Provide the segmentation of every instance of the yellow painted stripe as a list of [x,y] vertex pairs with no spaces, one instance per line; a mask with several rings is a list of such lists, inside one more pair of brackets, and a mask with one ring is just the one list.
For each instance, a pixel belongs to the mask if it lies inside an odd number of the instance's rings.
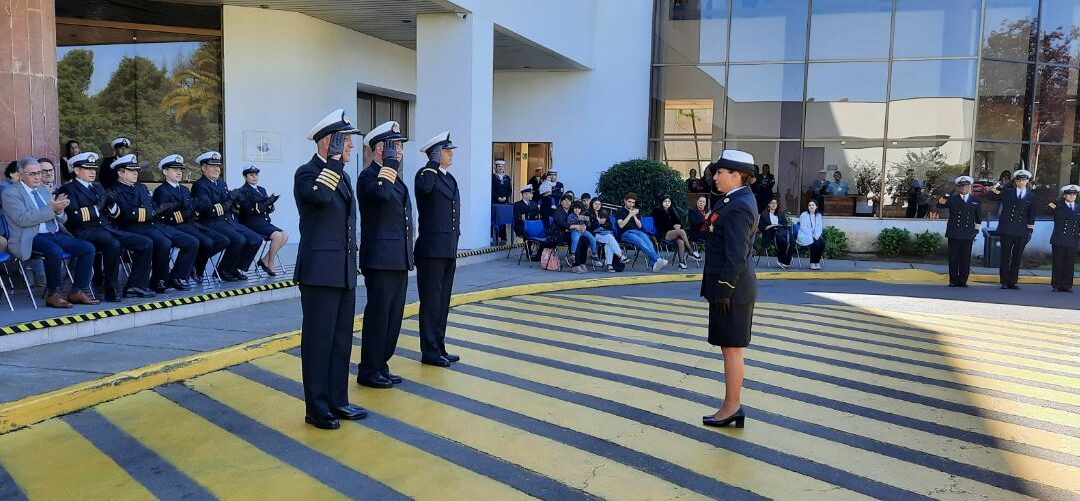
[[[303,401],[226,371],[220,371],[196,379],[187,383],[191,387],[229,406],[255,420],[336,460],[341,463],[374,479],[405,495],[418,499],[505,499],[527,497],[520,491],[444,459],[365,427],[344,421],[340,430],[330,433],[312,428],[300,419]],[[274,356],[295,362],[295,358],[279,354]],[[293,409],[297,412],[282,412]]]
[[[674,498],[701,499],[700,495],[638,470],[597,455],[452,407],[404,392],[364,389],[350,384],[351,399],[374,411],[394,418],[512,463],[517,464],[565,484],[605,498],[669,499]],[[300,380],[300,363],[296,357],[269,357],[252,362],[261,367],[294,380]],[[444,378],[434,370],[415,363],[397,363],[393,369],[407,379],[432,384]],[[532,414],[542,420],[548,416]]]
[[[809,419],[842,431],[950,459],[1006,474],[1014,475],[1067,489],[1080,489],[1080,469],[1046,460],[956,440],[944,440],[938,435],[795,400],[765,392],[743,388],[743,398],[755,408],[798,419]],[[651,365],[594,355],[571,349],[556,347],[451,327],[447,332],[449,340],[460,339],[517,352],[550,358],[585,367],[625,374],[677,388],[708,394],[717,392],[717,381]],[[544,331],[544,338],[664,361],[720,369],[722,365],[719,354],[714,358],[697,357],[679,354],[658,348],[644,347],[615,341],[549,331]],[[415,322],[407,321],[405,326],[415,328]],[[487,368],[492,368],[486,361],[481,364]],[[757,368],[751,374],[757,379]],[[473,353],[468,354],[471,363]]]
[[[831,466],[901,488],[929,494],[944,486],[954,486],[965,495],[997,499],[1016,494],[977,482],[952,476],[932,469],[755,420],[747,429],[736,431],[739,439],[765,447]],[[715,409],[705,408],[698,403],[603,379],[578,374],[546,366],[472,350],[461,349],[461,355],[476,364],[490,370],[613,401],[680,421],[695,421]],[[595,421],[597,427],[606,427],[615,416],[605,415],[596,419],[587,419],[580,416],[581,412],[554,399],[541,398],[531,392],[506,387],[500,384],[448,371],[432,385],[456,379],[462,380],[450,390],[488,403],[520,412],[534,406],[532,412],[555,408],[546,412],[569,416],[572,420],[567,425],[579,430]],[[592,357],[596,368],[612,371],[624,371],[628,367],[621,361]],[[634,438],[635,442],[670,445],[666,436],[643,436],[639,433]],[[761,493],[770,497],[795,497],[798,491],[785,484],[786,493],[777,495]],[[759,468],[742,458],[740,467],[727,463],[729,468]],[[523,349],[545,351],[535,345],[527,345]],[[700,469],[708,471],[707,463],[696,465]],[[888,476],[880,475],[884,471],[891,472]]]
[[[989,420],[914,403],[900,401],[874,394],[840,387],[805,378],[793,376],[760,368],[753,368],[754,379],[797,391],[807,392],[841,401],[855,402],[875,409],[933,422],[941,422],[946,415],[947,421],[962,429],[980,429],[989,435],[1072,454],[1080,450],[1080,438],[1067,437],[1051,432],[998,421]],[[859,381],[871,381],[878,385],[890,388],[901,388],[911,393],[978,406],[990,397],[841,368],[828,364],[772,354],[753,350],[753,346],[766,341],[754,341],[748,353],[748,358],[782,366]],[[702,342],[694,342],[661,336],[635,330],[582,321],[561,320],[559,325],[614,336],[619,336],[675,346],[699,349],[707,348],[705,333],[701,332]],[[511,322],[494,322],[483,325],[528,335],[535,334],[536,329]],[[982,405],[987,408],[1007,413],[1021,404],[997,398],[998,407]],[[508,312],[471,305],[461,309],[492,315],[504,314]],[[1018,407],[1029,410],[1029,414],[1018,415],[1045,418],[1038,413],[1053,410],[1035,406]],[[451,313],[453,321],[469,324],[476,319]],[[699,357],[681,362],[692,366],[700,361]],[[558,328],[551,326],[544,333],[558,332]],[[527,320],[529,315],[513,314]],[[802,351],[813,352],[809,347]]]
[[109,499],[152,500],[156,498],[109,457],[99,450],[85,438],[63,421],[53,420],[28,429],[0,436],[0,462],[15,481],[19,489],[30,499]]
[[342,495],[286,463],[270,455],[167,399],[153,392],[143,392],[125,398],[100,405],[96,409],[110,421],[217,496],[224,498],[277,499],[342,499]]
[[[857,349],[869,352],[995,373],[1011,376],[1022,380],[1015,383],[901,362],[880,359],[874,356],[860,355],[806,345],[800,342],[758,337],[755,344],[818,355],[932,378],[950,382],[960,379],[969,384],[1025,395],[1037,395],[1063,403],[1080,404],[1080,395],[1036,387],[1023,381],[1046,381],[1064,384],[1070,379],[1055,375],[1037,374],[1028,370],[953,358],[947,355],[928,354],[834,338],[828,334],[791,331],[785,328],[806,327],[796,322],[774,320],[756,317],[754,328],[758,332],[811,341],[828,346]],[[678,333],[694,328],[704,334],[708,322],[692,313],[675,315],[651,313],[651,317],[668,322],[639,320],[622,317],[619,322]],[[587,316],[589,309],[575,310],[571,307],[572,301],[554,307],[522,302],[491,301],[492,305],[524,305],[534,313],[566,314],[567,308]],[[1002,405],[1015,405],[1009,400],[984,396],[969,396],[964,399],[987,399],[988,409],[1000,409]],[[831,327],[830,332],[855,337],[872,337],[868,333]],[[1061,424],[1075,424],[1075,418],[1069,413],[1057,411]],[[605,307],[605,311],[616,314],[621,312],[632,313],[636,311],[631,308],[621,308],[616,305]],[[1033,406],[1045,414],[1056,411]],[[553,303],[564,300],[556,298],[544,299]]]

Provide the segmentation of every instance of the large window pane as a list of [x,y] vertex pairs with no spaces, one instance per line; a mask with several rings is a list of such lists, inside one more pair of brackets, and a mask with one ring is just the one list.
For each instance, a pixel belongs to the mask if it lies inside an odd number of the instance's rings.
[[884,62],[816,63],[810,65],[807,84],[806,126],[806,139],[834,138],[879,138],[884,136],[885,102],[889,66]]
[[1038,0],[986,0],[986,17],[983,41],[983,56],[1016,60],[1034,60],[1035,50],[1034,29],[1038,6]]
[[676,137],[687,139],[719,140],[723,138],[723,109],[726,96],[724,85],[725,70],[723,66],[697,66],[693,67],[657,67],[653,93],[654,115],[660,123],[654,124],[653,138]]
[[657,0],[658,7],[655,45],[656,55],[653,62],[660,63],[708,63],[726,61],[729,0]]
[[1080,142],[1077,132],[1077,103],[1080,80],[1077,69],[1057,66],[1042,66],[1039,70],[1039,85],[1038,100],[1035,107],[1035,122],[1037,126],[1037,141],[1061,143],[1075,143]]
[[1034,79],[1034,65],[1028,64],[983,60],[979,80],[979,100],[977,110],[977,136],[981,138],[1013,141],[1028,140],[1030,133],[1030,113],[1033,97],[1033,86],[1028,84]]
[[1080,64],[1080,4],[1075,0],[1042,0],[1040,51],[1040,61],[1074,65]]
[[[799,141],[726,141],[726,148],[751,152],[763,175],[766,171],[773,176],[772,197],[778,199],[781,211],[791,212],[794,216],[798,215],[800,187],[800,157],[801,147]],[[762,194],[758,202],[759,211],[763,211],[770,197]]]
[[969,174],[971,157],[971,143],[966,141],[910,143],[891,144],[886,151],[885,183],[881,207],[883,217],[925,218],[929,215],[931,207],[941,195],[951,191],[956,177]]
[[892,0],[813,0],[812,6],[810,49],[810,59],[843,59],[888,58],[891,27]]
[[980,20],[981,0],[897,0],[897,7],[895,23],[894,57],[976,56],[978,48],[978,31]]
[[1078,167],[1080,160],[1080,147],[1053,145],[1036,145],[1033,150],[1032,161],[1033,182],[1035,192],[1038,198],[1037,207],[1044,207],[1046,203],[1058,198],[1062,186],[1078,183]]
[[883,143],[879,141],[807,141],[802,153],[801,180],[802,195],[799,208],[804,211],[809,200],[813,200],[824,209],[827,216],[870,216],[881,195],[882,187],[881,183]]
[[807,0],[733,0],[732,12],[731,61],[801,61],[805,59],[808,4]]
[[[976,181],[973,192],[980,196],[984,196],[987,190],[1001,180],[1006,184],[1010,183],[1012,171],[1027,167],[1028,145],[1015,143],[997,143],[977,142],[975,148],[973,166],[971,174]],[[984,220],[989,219],[996,219],[998,204],[983,197],[981,208]]]
[[689,172],[693,169],[698,176],[712,160],[713,144],[708,141],[664,141],[657,144],[659,160],[679,172],[684,179],[688,178]]
[[803,90],[804,64],[762,64],[758,65],[734,65],[730,67],[727,133],[729,138],[783,138],[800,139],[803,120]]
[[971,137],[974,114],[974,98],[976,74],[975,60],[929,60],[925,61],[896,61],[893,65],[888,137],[892,139],[907,139],[930,138],[950,139]]

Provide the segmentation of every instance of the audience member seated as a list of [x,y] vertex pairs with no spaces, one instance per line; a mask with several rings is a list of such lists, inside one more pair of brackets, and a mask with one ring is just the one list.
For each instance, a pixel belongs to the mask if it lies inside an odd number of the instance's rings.
[[549,232],[547,247],[553,247],[557,245],[567,245],[571,250],[569,258],[572,266],[571,271],[575,273],[583,273],[587,270],[584,265],[587,261],[589,248],[585,246],[578,246],[575,253],[572,244],[572,226],[583,227],[571,223],[570,217],[574,214],[571,209],[572,201],[571,195],[566,194],[562,196],[560,206],[555,210],[553,223]]
[[654,272],[661,271],[669,262],[659,257],[657,251],[648,235],[642,231],[642,225],[639,215],[639,210],[636,206],[637,202],[636,194],[631,192],[624,195],[624,207],[616,213],[617,223],[620,229],[622,241],[634,246],[638,251],[646,254],[648,264]]
[[811,270],[818,270],[822,269],[820,262],[826,245],[823,235],[824,224],[822,215],[818,211],[818,206],[816,202],[812,200],[808,203],[808,210],[803,212],[800,216],[800,226],[796,242],[799,246],[808,247],[810,251],[810,264],[809,266]]
[[[93,244],[72,237],[63,225],[67,218],[64,210],[70,202],[64,194],[53,195],[41,185],[41,167],[35,158],[27,157],[16,161],[20,181],[4,190],[2,195],[4,212],[9,222],[11,234],[10,252],[19,259],[25,261],[30,259],[32,253],[38,253],[44,257],[46,292],[46,305],[56,308],[69,308],[74,304],[94,305],[100,302],[88,294],[95,251]],[[61,293],[63,257],[65,252],[71,256],[68,265],[73,274],[73,284],[70,294],[65,298]]]
[[624,255],[613,230],[608,211],[604,209],[602,201],[599,197],[590,198],[590,207],[587,213],[589,220],[588,231],[595,236],[597,244],[603,244],[604,263],[608,272],[617,272],[613,265],[614,258],[625,264],[631,260]]
[[785,215],[780,212],[778,200],[774,199],[768,202],[766,209],[760,216],[758,227],[762,235],[762,243],[763,247],[775,246],[776,250],[776,256],[779,267],[785,269],[790,266],[792,253],[790,226]]
[[708,196],[702,195],[697,197],[695,207],[688,212],[689,232],[689,236],[692,241],[698,243],[704,243],[707,239],[707,235],[706,220],[709,213],[708,204]]
[[280,251],[288,241],[289,235],[283,230],[273,225],[270,219],[270,215],[275,209],[275,204],[280,196],[276,193],[268,195],[266,189],[258,185],[260,169],[252,165],[245,168],[242,172],[246,182],[238,191],[234,208],[237,213],[237,218],[240,223],[253,231],[264,239],[270,242],[270,246],[265,256],[255,262],[268,275],[272,277],[276,276],[277,256]]
[[[541,217],[540,207],[538,203],[533,200],[534,196],[534,189],[531,184],[527,184],[520,189],[521,200],[515,203],[513,207],[513,214],[514,220],[512,228],[516,236],[524,242],[523,245],[528,245],[527,236],[525,233],[525,221],[534,220],[539,220]],[[535,249],[530,254],[530,260],[534,262],[539,262],[540,249]],[[526,248],[526,252],[532,250]]]
[[676,254],[676,261],[679,269],[684,271],[687,267],[686,262],[687,253],[696,260],[701,260],[700,254],[692,248],[690,240],[674,207],[672,197],[665,195],[661,200],[660,206],[654,208],[652,212],[657,232],[657,236],[668,242],[674,242],[677,247]]
[[[589,241],[589,247],[594,266],[600,266],[597,249],[597,241],[594,235],[588,231],[589,221],[589,217],[584,213],[585,207],[581,201],[576,200],[571,203],[571,212],[568,216],[568,221],[571,227],[571,252],[575,252],[582,237]],[[572,192],[567,194],[572,196]]]

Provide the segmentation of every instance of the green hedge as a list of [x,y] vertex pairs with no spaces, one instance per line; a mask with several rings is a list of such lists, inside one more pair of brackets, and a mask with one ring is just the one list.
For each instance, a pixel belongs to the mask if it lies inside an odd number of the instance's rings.
[[654,207],[659,205],[661,196],[669,195],[680,214],[686,214],[688,206],[688,193],[686,184],[679,173],[662,163],[641,159],[634,159],[615,164],[601,173],[595,191],[600,194],[606,202],[621,206],[624,194],[634,192],[638,198],[638,205],[642,215],[648,215]]
[[845,232],[838,228],[831,226],[827,226],[823,233],[826,243],[825,251],[825,256],[830,259],[835,259],[845,256],[849,251],[848,240]]

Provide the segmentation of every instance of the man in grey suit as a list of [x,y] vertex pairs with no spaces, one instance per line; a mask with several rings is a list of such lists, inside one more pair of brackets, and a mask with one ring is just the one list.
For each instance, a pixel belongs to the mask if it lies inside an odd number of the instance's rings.
[[[2,191],[2,205],[11,227],[10,253],[24,261],[30,259],[32,253],[39,253],[44,259],[46,282],[46,305],[56,308],[69,308],[74,304],[96,305],[100,302],[88,294],[95,248],[88,242],[76,239],[62,226],[66,219],[64,209],[69,203],[65,194],[54,195],[42,186],[42,168],[34,157],[18,159],[19,182]],[[59,291],[64,253],[70,254],[69,266],[73,274],[73,286],[68,297],[63,297]]]

